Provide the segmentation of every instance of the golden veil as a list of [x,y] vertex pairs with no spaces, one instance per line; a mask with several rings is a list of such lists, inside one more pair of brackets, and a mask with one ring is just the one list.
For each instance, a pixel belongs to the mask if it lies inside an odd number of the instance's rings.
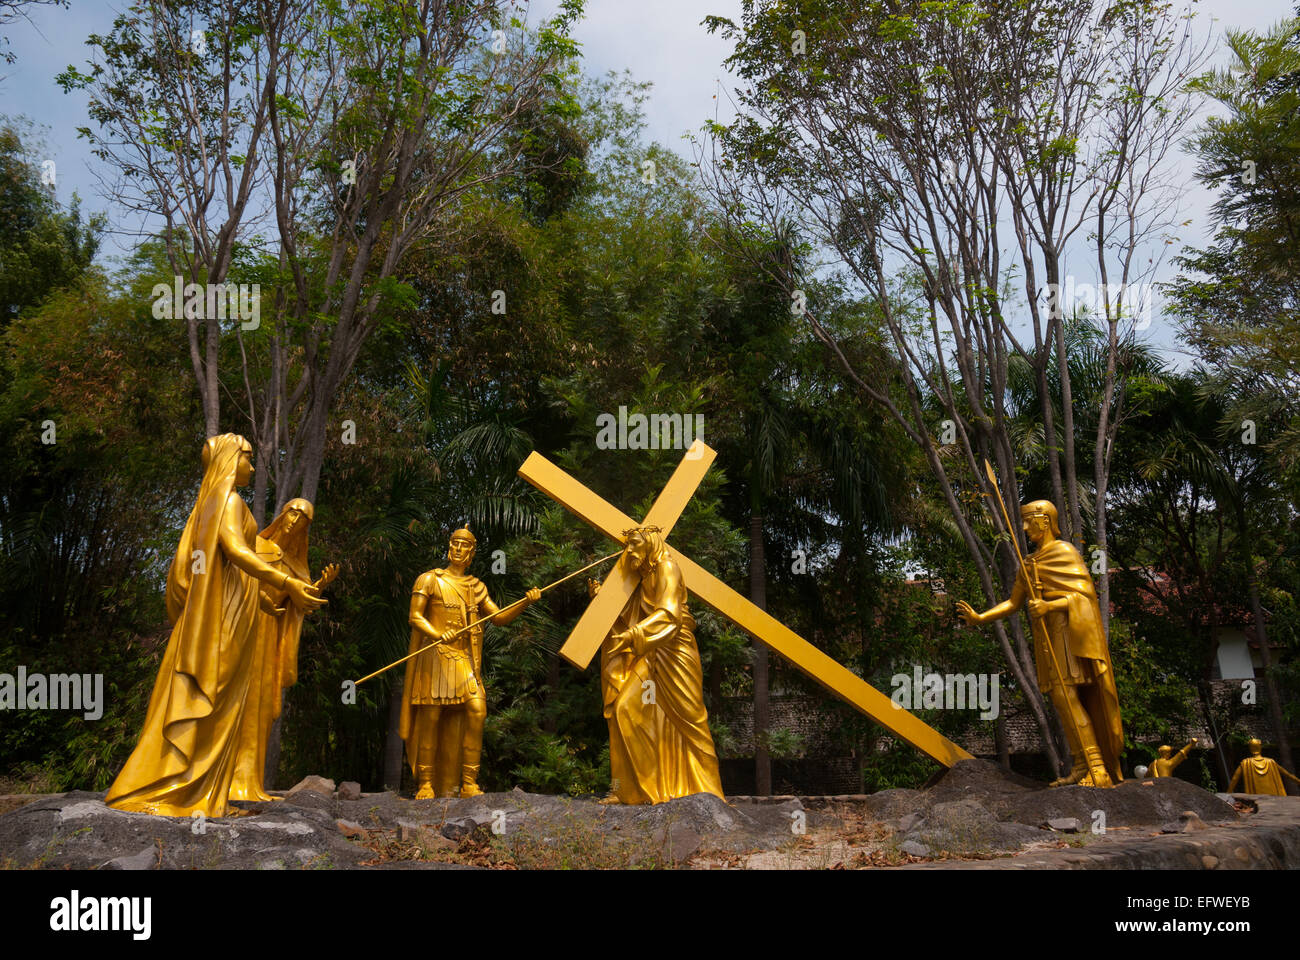
[[[209,816],[224,816],[233,769],[236,735],[250,679],[251,655],[258,614],[258,582],[231,562],[221,545],[221,528],[226,524],[244,533],[244,543],[250,547],[256,527],[244,501],[232,497],[241,453],[252,452],[247,440],[231,433],[208,438],[202,453],[204,472],[198,496],[181,536],[169,573],[166,596],[168,616],[173,625],[137,746],[109,790],[105,802],[118,808],[181,817],[199,809]],[[226,510],[239,515],[226,518]]]

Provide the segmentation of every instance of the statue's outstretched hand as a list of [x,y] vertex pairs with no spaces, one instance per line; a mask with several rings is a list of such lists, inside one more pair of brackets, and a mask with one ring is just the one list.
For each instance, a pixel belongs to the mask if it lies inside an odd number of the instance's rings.
[[319,608],[328,602],[319,596],[317,588],[306,581],[290,578],[286,584],[286,588],[294,605],[305,612]]
[[982,616],[977,612],[965,601],[958,600],[956,603],[956,611],[965,621],[970,626],[979,626],[983,621]]
[[335,563],[331,563],[325,567],[315,585],[316,589],[322,589],[328,585],[336,578],[339,571],[339,565]]
[[539,601],[541,596],[541,589],[534,587],[527,590],[526,597],[530,605]]

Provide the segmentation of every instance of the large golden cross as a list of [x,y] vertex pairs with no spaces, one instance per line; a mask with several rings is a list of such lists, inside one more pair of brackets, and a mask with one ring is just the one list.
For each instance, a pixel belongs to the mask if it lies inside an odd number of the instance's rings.
[[[688,590],[852,706],[947,767],[971,755],[801,637],[668,544]],[[616,542],[625,543],[623,531],[637,526],[653,524],[658,526],[666,539],[717,454],[697,438],[690,448],[640,525],[535,451],[518,470],[520,476]],[[640,582],[635,572],[620,560],[613,568],[560,651],[561,656],[580,669],[586,669]]]

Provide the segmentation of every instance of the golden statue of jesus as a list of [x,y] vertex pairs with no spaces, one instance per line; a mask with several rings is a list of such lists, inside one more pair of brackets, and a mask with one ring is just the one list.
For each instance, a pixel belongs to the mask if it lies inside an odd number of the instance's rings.
[[[701,792],[723,797],[717,757],[704,705],[702,666],[694,636],[695,622],[687,607],[687,590],[657,526],[649,525],[625,531],[625,549],[621,561],[637,571],[640,583],[601,647],[601,683],[605,717],[609,725],[612,791],[608,800],[631,804],[653,804]],[[599,585],[589,580],[590,593],[594,598]]]

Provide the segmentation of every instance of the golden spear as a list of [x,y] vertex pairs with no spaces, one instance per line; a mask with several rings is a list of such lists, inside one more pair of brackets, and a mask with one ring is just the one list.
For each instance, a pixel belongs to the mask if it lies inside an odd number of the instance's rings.
[[[358,685],[444,642],[513,608],[526,600],[526,595],[490,615],[483,617],[457,629],[449,636],[443,637],[428,644],[400,659],[356,681],[353,686]],[[544,587],[539,591],[544,592],[608,560],[620,555],[624,551],[620,549],[587,565]]]

